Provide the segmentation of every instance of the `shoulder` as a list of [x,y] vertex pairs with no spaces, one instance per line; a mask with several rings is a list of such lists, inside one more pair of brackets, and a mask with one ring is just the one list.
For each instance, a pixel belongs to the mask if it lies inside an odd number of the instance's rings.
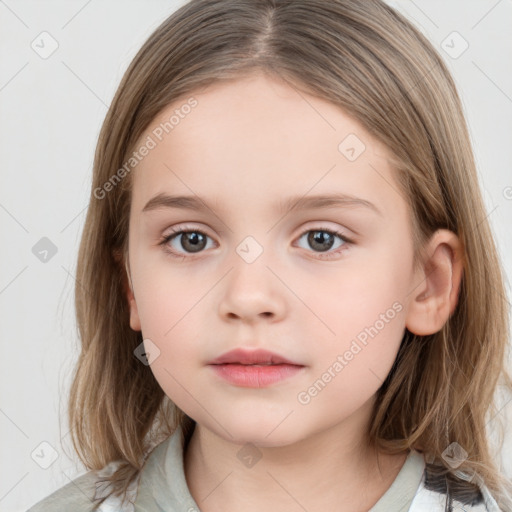
[[72,510],[75,512],[87,512],[95,510],[94,499],[96,491],[97,472],[90,471],[76,478],[54,492],[28,509],[27,512],[58,512],[66,510]]

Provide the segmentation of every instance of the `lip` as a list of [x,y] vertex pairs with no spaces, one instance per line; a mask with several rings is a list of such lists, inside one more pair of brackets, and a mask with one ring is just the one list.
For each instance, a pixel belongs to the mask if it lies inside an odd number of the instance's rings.
[[208,364],[225,364],[236,363],[244,365],[257,364],[283,364],[299,366],[304,366],[280,355],[263,349],[249,350],[238,348],[227,352],[215,359],[209,362]]
[[220,356],[209,363],[209,365],[218,376],[237,386],[244,387],[257,388],[266,387],[298,374],[304,369],[304,365],[301,365],[278,354],[265,350],[261,349],[250,351],[243,349],[235,349]]

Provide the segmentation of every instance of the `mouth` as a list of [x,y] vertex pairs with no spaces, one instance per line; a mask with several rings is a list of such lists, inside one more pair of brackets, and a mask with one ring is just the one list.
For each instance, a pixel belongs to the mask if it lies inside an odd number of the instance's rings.
[[232,364],[244,366],[273,366],[285,364],[286,363],[260,363],[262,364],[250,363],[233,362],[231,363],[220,363],[223,364]]
[[220,356],[209,363],[209,365],[218,376],[237,386],[256,388],[266,387],[298,374],[305,368],[305,366],[290,360],[280,355],[264,350],[249,351],[242,349],[236,349]]
[[216,375],[229,383],[239,387],[258,388],[267,387],[299,374],[304,370],[304,366],[285,364],[269,364],[265,365],[259,364],[247,364],[226,363],[222,364],[210,365]]
[[246,349],[238,348],[225,353],[208,363],[211,364],[232,364],[245,365],[264,366],[286,364],[284,365],[305,366],[301,364],[286,358],[278,354],[266,350],[260,349],[250,351]]

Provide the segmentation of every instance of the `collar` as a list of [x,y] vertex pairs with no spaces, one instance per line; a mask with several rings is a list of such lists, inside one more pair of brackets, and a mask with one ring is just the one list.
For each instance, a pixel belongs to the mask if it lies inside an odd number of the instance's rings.
[[183,456],[184,436],[182,429],[179,425],[172,435],[157,446],[152,452],[146,461],[140,473],[137,496],[134,504],[136,512],[187,512],[200,510],[191,495],[186,482],[184,470]]

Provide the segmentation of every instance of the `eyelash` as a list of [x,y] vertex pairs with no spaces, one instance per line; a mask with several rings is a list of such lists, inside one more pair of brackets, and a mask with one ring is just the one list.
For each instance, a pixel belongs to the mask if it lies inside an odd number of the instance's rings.
[[[347,238],[343,233],[334,229],[319,227],[320,228],[309,229],[301,233],[302,234],[298,237],[299,241],[305,234],[312,232],[325,232],[331,235],[334,235],[340,238],[344,243],[341,247],[334,251],[330,252],[316,252],[316,254],[320,255],[320,259],[331,259],[346,249],[346,245],[354,243],[351,239]],[[165,252],[172,257],[184,259],[188,257],[186,253],[179,253],[169,248],[169,242],[178,235],[189,233],[199,233],[205,237],[210,238],[205,232],[199,229],[176,229],[174,227],[170,234],[166,235],[159,244],[163,246]],[[191,252],[189,256],[193,257]]]

